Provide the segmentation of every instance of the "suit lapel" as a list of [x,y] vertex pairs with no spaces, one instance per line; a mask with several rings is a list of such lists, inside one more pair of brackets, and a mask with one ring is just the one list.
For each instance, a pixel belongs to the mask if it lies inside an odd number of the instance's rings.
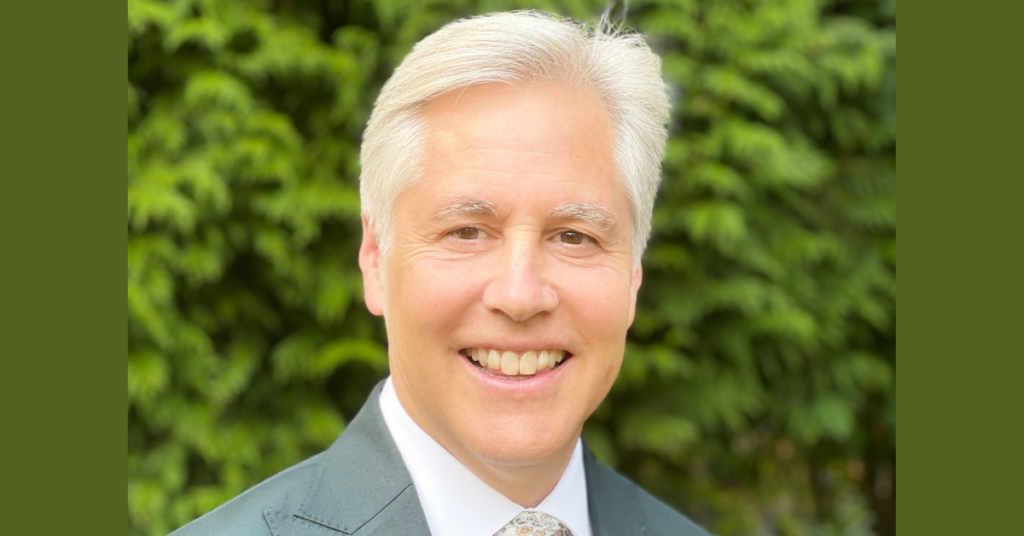
[[598,462],[584,441],[583,448],[584,469],[586,474],[589,512],[593,536],[618,536],[624,534],[645,534],[647,521],[642,512],[636,487],[632,485],[624,478]]
[[380,382],[373,390],[364,406],[331,448],[323,453],[317,463],[318,470],[299,506],[267,510],[263,515],[275,536],[337,535],[348,534],[382,536],[390,534],[429,536],[429,530],[411,478],[383,419],[379,405],[379,396],[384,382]]

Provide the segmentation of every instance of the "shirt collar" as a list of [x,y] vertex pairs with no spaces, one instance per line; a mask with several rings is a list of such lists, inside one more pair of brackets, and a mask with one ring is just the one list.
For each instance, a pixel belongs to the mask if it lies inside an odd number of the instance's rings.
[[[383,417],[411,476],[432,535],[439,536],[481,535],[491,536],[525,509],[492,488],[473,473],[417,425],[407,413],[399,401],[390,377],[386,381],[379,400]],[[591,532],[581,443],[578,439],[571,459],[555,488],[535,509],[558,518],[577,536],[590,536]]]

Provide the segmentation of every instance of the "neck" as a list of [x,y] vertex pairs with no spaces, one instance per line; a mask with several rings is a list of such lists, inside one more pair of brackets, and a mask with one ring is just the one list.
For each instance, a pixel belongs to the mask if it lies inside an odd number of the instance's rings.
[[532,508],[537,506],[554,490],[570,461],[576,446],[576,440],[570,442],[543,459],[531,460],[495,460],[487,458],[475,452],[459,439],[442,434],[424,418],[416,405],[404,395],[403,389],[396,383],[396,393],[403,408],[412,420],[430,437],[455,457],[468,469],[488,485],[517,504],[525,508]]
[[461,444],[449,445],[432,435],[436,441],[449,451],[472,472],[491,487],[524,508],[533,508],[540,504],[555,488],[570,462],[575,446],[575,442],[571,443],[552,456],[542,461],[525,464],[519,463],[513,464],[497,462],[477,456],[463,448]]

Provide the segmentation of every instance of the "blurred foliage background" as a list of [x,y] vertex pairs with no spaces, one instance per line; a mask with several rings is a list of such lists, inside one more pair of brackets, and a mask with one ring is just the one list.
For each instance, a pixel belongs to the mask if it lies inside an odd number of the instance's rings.
[[[664,77],[674,90],[674,116],[641,294],[621,375],[608,398],[586,425],[585,436],[598,457],[717,534],[841,535],[895,534],[895,0],[662,0],[631,2],[626,22],[644,33],[663,58]],[[607,6],[602,1],[246,0],[128,0],[128,54],[128,534],[164,535],[276,472],[329,446],[387,370],[384,324],[365,310],[356,258],[361,231],[357,183],[360,136],[380,86],[416,41],[457,17],[535,7],[593,23]]]

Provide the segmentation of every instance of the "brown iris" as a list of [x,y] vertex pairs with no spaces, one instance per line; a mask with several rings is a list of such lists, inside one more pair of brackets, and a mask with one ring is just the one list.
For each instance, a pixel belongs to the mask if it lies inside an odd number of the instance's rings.
[[461,239],[468,240],[476,239],[479,234],[479,229],[475,228],[460,228],[453,232]]
[[562,242],[572,244],[579,244],[583,243],[584,239],[584,235],[581,233],[573,231],[566,231],[561,233],[561,238]]

